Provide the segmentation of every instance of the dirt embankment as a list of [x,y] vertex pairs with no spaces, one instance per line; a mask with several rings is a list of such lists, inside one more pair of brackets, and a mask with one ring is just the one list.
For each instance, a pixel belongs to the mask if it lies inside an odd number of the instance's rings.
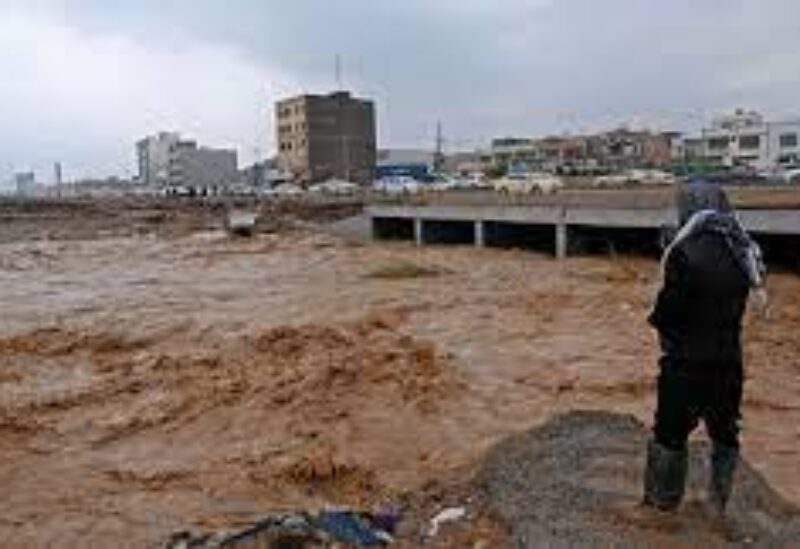
[[0,243],[31,240],[91,240],[99,238],[142,236],[181,237],[196,231],[220,229],[224,226],[226,214],[230,208],[245,208],[259,213],[258,229],[262,232],[271,232],[289,228],[298,221],[331,221],[355,215],[361,211],[361,204],[357,201],[293,200],[272,200],[211,198],[207,199],[144,198],[110,198],[102,200],[76,199],[21,200],[0,198]]

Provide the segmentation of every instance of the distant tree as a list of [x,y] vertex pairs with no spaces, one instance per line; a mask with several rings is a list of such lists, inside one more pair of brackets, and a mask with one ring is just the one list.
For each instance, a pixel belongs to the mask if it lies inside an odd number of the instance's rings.
[[493,164],[485,170],[486,177],[493,179],[503,177],[508,174],[508,169],[507,165],[503,164]]

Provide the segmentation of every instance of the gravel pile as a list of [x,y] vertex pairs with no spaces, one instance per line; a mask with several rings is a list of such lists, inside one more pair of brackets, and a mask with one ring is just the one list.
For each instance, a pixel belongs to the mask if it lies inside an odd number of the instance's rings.
[[780,498],[757,472],[745,462],[739,467],[726,525],[717,524],[702,512],[703,487],[707,484],[706,446],[698,444],[692,447],[689,483],[685,503],[675,518],[643,525],[631,519],[630,511],[640,498],[647,432],[644,426],[632,417],[600,412],[575,412],[555,419],[542,427],[507,439],[489,452],[479,477],[491,512],[502,519],[510,528],[514,547],[679,547],[683,546],[730,547],[797,547],[800,542],[800,511]]

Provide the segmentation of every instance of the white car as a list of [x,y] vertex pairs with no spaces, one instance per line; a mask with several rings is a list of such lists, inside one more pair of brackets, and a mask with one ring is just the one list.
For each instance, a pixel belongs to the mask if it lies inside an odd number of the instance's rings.
[[493,182],[493,188],[499,192],[509,194],[530,194],[534,193],[549,194],[555,193],[564,186],[563,181],[558,177],[548,174],[534,174],[516,175],[507,176]]
[[673,174],[660,170],[631,170],[629,173],[629,179],[631,182],[649,185],[663,185],[674,184],[678,181]]
[[415,194],[421,191],[423,187],[420,183],[411,177],[403,176],[384,178],[375,182],[374,189],[377,191],[392,195],[411,194]]
[[445,177],[441,177],[426,186],[426,188],[436,191],[446,191],[453,190],[458,188],[458,183],[455,178]]
[[622,186],[628,183],[630,178],[625,174],[613,174],[611,175],[607,175],[596,177],[593,181],[593,186],[600,188],[609,188]]
[[782,183],[789,184],[796,183],[800,183],[800,168],[794,168],[784,169],[777,172],[776,175],[776,180]]
[[672,174],[659,170],[652,170],[634,169],[618,174],[602,176],[595,178],[593,183],[595,187],[605,188],[620,187],[630,184],[651,185],[667,185],[677,183],[677,178]]
[[300,186],[289,183],[285,183],[278,186],[273,189],[274,195],[279,196],[299,196],[304,194],[304,191]]
[[312,193],[316,193],[332,195],[351,195],[359,193],[360,187],[358,184],[347,181],[332,179],[313,186],[309,189]]

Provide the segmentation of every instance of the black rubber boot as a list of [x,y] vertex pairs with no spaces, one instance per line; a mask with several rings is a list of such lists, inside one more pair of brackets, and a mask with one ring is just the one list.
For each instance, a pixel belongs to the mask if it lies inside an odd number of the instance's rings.
[[715,511],[721,516],[724,512],[732,491],[734,476],[738,461],[739,453],[739,449],[721,444],[714,442],[711,455],[711,473],[710,477],[708,498],[710,503]]
[[654,507],[662,511],[674,511],[680,504],[684,495],[686,478],[688,466],[688,450],[673,450],[665,447],[652,440],[648,442],[643,505]]

